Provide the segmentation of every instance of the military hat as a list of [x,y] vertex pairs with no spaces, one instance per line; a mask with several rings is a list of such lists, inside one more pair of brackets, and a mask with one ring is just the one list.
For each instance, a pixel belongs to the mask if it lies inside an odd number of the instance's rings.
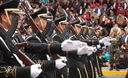
[[82,26],[87,24],[85,23],[87,22],[81,22],[80,25],[82,25]]
[[93,27],[88,27],[88,29],[93,29]]
[[31,13],[32,18],[36,18],[39,14],[42,14],[47,13],[47,8],[46,7],[42,7],[42,8],[32,14]]
[[82,28],[82,25],[78,24],[76,24],[74,25],[80,28]]
[[54,17],[50,15],[45,13],[46,14],[38,14],[38,17],[45,18],[49,20],[49,19],[52,20],[53,18]]
[[57,17],[54,21],[56,25],[59,24],[66,24],[64,25],[69,24],[65,21],[63,21],[67,18],[65,16],[61,16],[63,17],[58,18]]
[[9,17],[9,13],[20,14],[24,14],[26,13],[22,12],[17,8],[19,4],[19,1],[15,0],[11,0],[7,1],[1,5],[0,6],[0,14],[5,13],[7,17],[9,24],[11,24],[10,18]]
[[73,20],[75,21],[71,22],[71,25],[75,26],[73,25],[78,24],[80,23],[80,20]]
[[88,28],[88,26],[86,25],[81,26],[84,28]]
[[65,21],[60,21],[59,24],[67,25],[69,23],[67,22],[64,20]]
[[4,9],[8,9],[17,8],[18,7],[19,1],[15,0],[12,0],[8,1],[4,3],[1,5],[0,6],[0,13],[2,13],[6,10]]

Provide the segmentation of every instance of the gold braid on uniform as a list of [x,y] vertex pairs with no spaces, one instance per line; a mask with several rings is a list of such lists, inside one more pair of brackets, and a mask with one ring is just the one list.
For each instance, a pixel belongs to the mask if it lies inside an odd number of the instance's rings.
[[48,44],[48,53],[51,54],[50,47],[51,44]]
[[86,77],[89,78],[87,69],[86,68],[85,64],[83,64],[84,70],[86,74]]
[[10,66],[6,68],[7,67],[1,66],[0,67],[0,74],[3,74],[2,77],[9,78],[11,77],[16,78],[16,67],[15,66],[13,67]]
[[66,51],[66,57],[68,57],[68,51]]
[[42,72],[45,72],[45,62],[43,61],[42,60],[41,65]]
[[77,68],[77,70],[79,74],[79,78],[82,78],[82,76],[79,68]]
[[45,70],[44,66],[45,68],[45,63],[43,59],[43,61],[39,60],[35,60],[36,62],[34,63],[42,65],[41,66],[42,72],[46,71]]

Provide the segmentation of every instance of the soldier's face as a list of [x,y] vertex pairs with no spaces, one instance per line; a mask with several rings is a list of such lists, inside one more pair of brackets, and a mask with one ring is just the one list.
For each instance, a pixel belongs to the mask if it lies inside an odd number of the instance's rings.
[[60,24],[58,24],[58,28],[59,32],[64,32],[64,29],[66,25]]
[[1,22],[3,25],[5,29],[9,29],[10,25],[9,21],[11,22],[13,17],[14,16],[18,16],[19,17],[18,21],[18,25],[17,28],[19,28],[21,24],[21,16],[17,14],[7,14],[9,15],[9,19],[7,17],[5,14],[2,14],[1,17],[2,21]]
[[81,29],[80,27],[76,26],[75,25],[74,29],[77,34],[79,34]]
[[92,33],[92,29],[89,29],[88,34],[90,35]]
[[96,35],[99,36],[100,36],[100,31],[96,31]]
[[35,20],[35,22],[39,29],[43,31],[45,28],[47,23],[47,19],[43,18],[38,19],[40,18],[38,18],[33,19]]
[[84,28],[83,34],[85,34],[87,32],[87,28]]

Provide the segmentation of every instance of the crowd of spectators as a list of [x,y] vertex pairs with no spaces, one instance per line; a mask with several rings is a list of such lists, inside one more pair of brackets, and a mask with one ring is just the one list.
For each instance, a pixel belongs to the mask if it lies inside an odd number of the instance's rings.
[[94,26],[92,27],[100,26],[106,28],[107,31],[109,32],[112,27],[116,24],[122,29],[124,29],[127,25],[128,21],[127,16],[128,18],[128,8],[127,4],[125,0],[30,0],[30,2],[33,8],[35,8],[34,11],[38,10],[39,8],[43,6],[47,6],[50,12],[56,17],[61,17],[61,14],[62,16],[65,12],[67,13],[70,20],[73,20],[78,19],[82,22],[86,22],[88,26]]

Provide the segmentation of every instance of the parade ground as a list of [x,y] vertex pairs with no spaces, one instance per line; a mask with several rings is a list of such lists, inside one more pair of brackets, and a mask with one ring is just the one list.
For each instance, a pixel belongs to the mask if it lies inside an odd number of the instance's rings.
[[125,78],[126,72],[127,74],[127,69],[121,69],[118,71],[115,70],[115,69],[111,71],[110,72],[109,67],[102,67],[102,71],[105,77],[106,76],[108,78]]

